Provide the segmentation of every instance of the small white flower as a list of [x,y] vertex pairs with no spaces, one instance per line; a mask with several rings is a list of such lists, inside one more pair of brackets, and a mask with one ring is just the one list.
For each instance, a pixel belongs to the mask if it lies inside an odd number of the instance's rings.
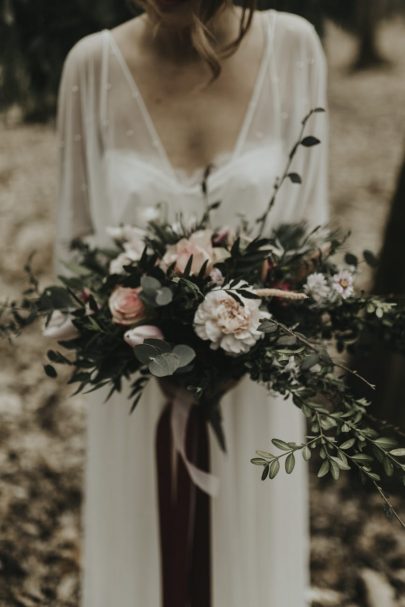
[[347,270],[343,270],[336,274],[332,278],[332,287],[343,299],[347,299],[352,296],[354,292],[354,288],[353,284],[354,282],[354,278],[353,273]]
[[298,375],[300,371],[300,367],[295,358],[295,356],[291,356],[288,361],[287,365],[284,367],[284,371],[290,374],[294,378]]
[[[228,293],[223,289],[215,289],[209,293],[197,309],[194,320],[194,327],[197,335],[204,340],[211,341],[211,348],[215,350],[221,348],[226,352],[232,355],[239,355],[249,351],[264,334],[258,329],[262,320],[270,318],[270,314],[260,309],[261,299],[247,299],[239,296],[243,303],[239,303]],[[244,286],[245,291],[250,289]]]
[[107,227],[106,231],[109,236],[115,240],[130,243],[134,247],[138,247],[140,242],[144,247],[144,240],[146,236],[146,231],[140,228],[136,227],[127,224],[117,227]]
[[221,271],[217,268],[213,268],[209,275],[210,280],[214,283],[219,286],[223,286],[225,278],[224,277]]
[[111,227],[107,228],[107,233],[115,240],[123,243],[124,252],[120,253],[117,258],[112,261],[110,265],[110,274],[120,274],[124,273],[124,266],[129,265],[133,262],[139,261],[145,248],[145,241],[146,233],[144,230],[128,225],[115,228]]
[[143,247],[141,252],[141,250],[132,249],[128,244],[123,245],[125,250],[116,258],[110,263],[110,274],[124,274],[124,267],[133,263],[134,262],[139,261],[142,255]]
[[304,291],[317,303],[321,303],[325,302],[329,298],[331,290],[326,278],[324,274],[318,273],[311,273],[307,278],[306,283],[304,287]]

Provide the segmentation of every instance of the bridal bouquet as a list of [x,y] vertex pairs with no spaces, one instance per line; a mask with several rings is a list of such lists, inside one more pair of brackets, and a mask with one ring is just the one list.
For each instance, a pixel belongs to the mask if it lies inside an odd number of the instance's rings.
[[[21,300],[4,306],[0,320],[0,332],[12,336],[41,316],[45,335],[56,340],[60,347],[48,351],[45,372],[51,377],[57,376],[56,364],[71,367],[69,383],[77,385],[76,392],[108,389],[108,397],[128,384],[132,411],[138,405],[147,382],[153,377],[172,390],[183,407],[199,406],[224,450],[227,445],[221,422],[221,396],[244,375],[286,398],[286,407],[297,406],[308,420],[308,434],[304,443],[291,443],[286,436],[272,439],[275,453],[259,451],[251,462],[262,469],[262,479],[275,477],[283,464],[287,473],[292,473],[299,452],[306,461],[317,451],[322,461],[318,474],[338,479],[342,470],[357,469],[363,478],[371,481],[390,507],[382,487],[382,476],[400,475],[405,482],[405,452],[392,436],[380,435],[383,425],[368,418],[368,401],[354,397],[343,377],[350,371],[343,363],[342,354],[355,348],[367,333],[378,334],[383,342],[405,353],[405,305],[358,292],[356,285],[362,262],[374,266],[377,259],[367,250],[361,261],[351,254],[340,254],[347,237],[323,228],[310,231],[303,224],[284,224],[266,233],[266,221],[274,201],[274,196],[265,215],[252,226],[244,223],[237,228],[211,226],[211,213],[220,204],[208,205],[202,217],[187,221],[182,217],[174,224],[163,220],[150,222],[145,229],[127,225],[108,229],[114,246],[110,249],[95,248],[80,239],[72,244],[73,254],[59,283],[41,290],[31,268],[27,266],[30,286]],[[276,192],[285,178],[299,183],[299,178],[287,168],[283,178],[276,186]],[[298,142],[307,148],[319,142],[311,136]],[[368,382],[353,372],[359,381]]]

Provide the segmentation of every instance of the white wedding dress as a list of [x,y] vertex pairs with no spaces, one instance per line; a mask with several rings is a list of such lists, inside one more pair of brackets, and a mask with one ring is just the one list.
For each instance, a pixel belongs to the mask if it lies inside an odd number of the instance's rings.
[[[172,167],[135,82],[109,30],[86,37],[73,48],[66,61],[60,91],[58,126],[61,148],[60,192],[57,225],[57,258],[63,258],[70,238],[92,233],[98,245],[108,243],[106,227],[125,222],[141,225],[154,215],[157,202],[172,221],[181,211],[186,217],[201,213],[204,203],[200,185],[201,175],[188,176]],[[260,471],[249,463],[256,450],[269,448],[272,436],[297,441],[303,437],[304,417],[291,403],[268,395],[264,389],[246,380],[222,400],[228,452],[223,455],[211,435],[211,467],[221,481],[220,496],[212,500],[212,607],[304,607],[309,583],[309,544],[307,471],[302,462],[290,477],[283,472],[275,481],[260,481]],[[132,417],[124,393],[104,403],[102,394],[88,395],[88,431],[84,518],[83,607],[161,607],[161,594],[157,486],[154,439],[157,420],[165,402],[160,391],[152,383]],[[223,201],[214,217],[216,225],[237,225],[241,213],[251,219],[262,213],[272,192],[274,181],[284,168],[289,150],[298,137],[303,116],[312,108],[325,105],[325,62],[321,46],[313,27],[301,17],[268,10],[260,15],[266,30],[266,47],[253,95],[233,152],[217,158],[209,182],[209,202]],[[313,116],[307,130],[321,139],[324,145],[309,149],[301,148],[294,167],[303,177],[303,185],[285,184],[271,216],[271,224],[304,220],[314,225],[327,221],[327,117],[320,113]]]

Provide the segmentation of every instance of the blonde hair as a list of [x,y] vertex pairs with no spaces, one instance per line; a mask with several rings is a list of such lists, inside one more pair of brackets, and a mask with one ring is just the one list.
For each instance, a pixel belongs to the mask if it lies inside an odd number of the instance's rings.
[[[214,79],[218,78],[221,72],[221,60],[233,54],[238,48],[251,26],[254,14],[257,7],[257,0],[243,0],[242,5],[242,11],[238,35],[234,41],[219,50],[215,49],[215,40],[208,27],[209,23],[221,8],[225,7],[229,0],[200,0],[198,9],[193,13],[192,20],[190,27],[190,39],[194,49],[203,60],[207,63],[211,70]],[[149,0],[133,0],[134,4],[146,9]]]

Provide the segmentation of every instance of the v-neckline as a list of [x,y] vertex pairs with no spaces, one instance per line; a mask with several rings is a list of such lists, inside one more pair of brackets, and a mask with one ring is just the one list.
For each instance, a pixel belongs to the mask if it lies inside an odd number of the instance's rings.
[[[133,74],[119,46],[110,29],[105,30],[111,43],[111,47],[124,73],[133,96],[138,104],[144,120],[148,129],[153,144],[156,148],[168,171],[177,183],[181,183],[177,171],[183,171],[189,174],[188,170],[181,167],[175,167],[170,159],[166,149],[161,139],[149,110]],[[260,13],[262,20],[262,25],[264,32],[264,46],[255,82],[253,88],[236,141],[232,150],[223,150],[217,153],[213,159],[226,155],[229,156],[228,160],[219,168],[223,169],[233,162],[240,152],[252,121],[255,108],[256,108],[262,87],[270,54],[271,54],[272,28],[268,22],[264,13]],[[270,10],[269,13],[273,16],[273,11]]]

